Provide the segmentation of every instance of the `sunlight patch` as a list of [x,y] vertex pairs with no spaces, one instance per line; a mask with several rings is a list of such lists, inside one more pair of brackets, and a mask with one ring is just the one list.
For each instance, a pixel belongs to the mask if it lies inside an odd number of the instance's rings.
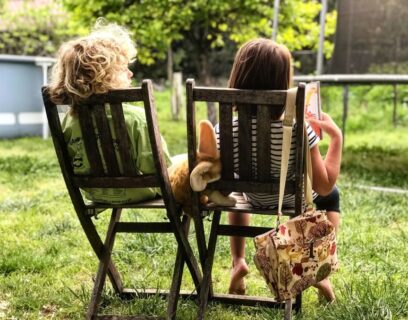
[[0,300],[0,318],[1,318],[5,317],[8,311],[10,304],[10,303],[6,301]]

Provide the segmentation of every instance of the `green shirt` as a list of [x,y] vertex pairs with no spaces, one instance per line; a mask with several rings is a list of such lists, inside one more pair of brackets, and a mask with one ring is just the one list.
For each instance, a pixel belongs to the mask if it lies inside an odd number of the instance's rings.
[[[152,155],[144,109],[142,108],[129,105],[124,105],[123,110],[128,133],[131,138],[131,155],[140,174],[147,174],[156,172]],[[67,113],[64,118],[62,124],[62,128],[65,140],[68,146],[68,152],[72,162],[72,166],[75,174],[82,175],[86,175],[90,174],[90,168],[89,161],[84,146],[78,117]],[[85,188],[82,191],[86,199],[96,202],[105,203],[126,203],[137,202],[154,198],[161,193],[159,188]],[[166,143],[162,137],[163,152],[167,166],[171,165],[171,162]],[[115,139],[111,116],[109,107],[107,109],[107,115],[113,139]],[[122,169],[122,165],[119,160],[119,168]],[[118,150],[115,149],[118,160]]]

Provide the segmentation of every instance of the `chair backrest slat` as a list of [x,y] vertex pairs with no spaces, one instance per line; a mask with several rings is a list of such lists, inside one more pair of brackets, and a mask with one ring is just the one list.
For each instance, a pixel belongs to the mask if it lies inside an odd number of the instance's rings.
[[81,120],[79,121],[86,153],[91,167],[91,171],[92,175],[96,176],[104,174],[104,170],[101,156],[99,151],[97,138],[92,117],[92,113],[87,110],[93,107],[90,105],[83,105],[77,108],[78,116]]
[[123,174],[127,176],[135,176],[137,172],[132,157],[130,150],[131,150],[131,145],[130,138],[127,131],[126,124],[124,117],[123,108],[121,103],[111,103],[110,107],[112,118],[114,125],[115,134],[116,138],[116,144],[118,148],[119,153],[123,170]]
[[[279,190],[279,179],[272,179],[267,182],[244,181],[236,179],[238,180],[228,181],[222,180],[216,181],[210,184],[208,184],[207,188],[213,190],[238,190],[241,192],[257,192],[262,193],[277,194]],[[285,193],[289,193],[293,194],[296,190],[296,186],[294,181],[288,181],[285,185]]]
[[252,179],[252,159],[251,155],[252,147],[252,109],[247,107],[250,105],[239,104],[237,107],[238,111],[238,140],[239,172],[240,179],[248,181]]
[[156,171],[159,173],[158,178],[162,192],[162,196],[167,209],[174,213],[177,211],[176,206],[177,206],[173,195],[167,171],[167,167],[164,158],[160,133],[157,121],[158,117],[153,94],[153,87],[151,81],[144,80],[142,83],[142,92],[149,135],[155,167]]
[[230,164],[234,163],[233,150],[233,138],[232,115],[233,113],[231,104],[220,103],[219,115],[220,121],[220,132],[223,132],[223,134],[219,136],[219,144],[222,151],[220,155],[221,159],[221,163],[224,170],[222,170],[222,178],[226,180],[232,180],[234,177],[234,167]]
[[[276,140],[280,140],[281,131],[274,121],[280,117],[284,111],[286,98],[286,91],[258,90],[247,90],[204,87],[195,87],[193,80],[187,80],[187,87],[190,91],[187,107],[188,131],[194,141],[189,143],[189,156],[193,153],[191,149],[195,144],[196,135],[195,130],[195,118],[196,110],[195,101],[207,101],[219,103],[220,131],[219,135],[222,170],[221,179],[208,185],[209,188],[227,191],[250,192],[277,194],[279,189],[279,183],[280,161],[278,157],[280,153],[279,146],[272,145],[272,139],[276,133]],[[285,194],[295,194],[295,213],[300,214],[303,206],[303,171],[304,143],[303,138],[304,122],[304,84],[299,84],[296,101],[296,148],[294,160],[294,175],[287,178]],[[194,161],[190,161],[190,171],[195,165]],[[237,115],[232,115],[233,105]],[[238,123],[238,132],[233,132],[236,127]],[[238,161],[238,170],[236,165],[233,160]]]
[[108,120],[107,118],[105,105],[96,104],[91,108],[93,115],[95,119],[96,126],[98,134],[99,146],[102,151],[104,161],[106,168],[106,176],[119,176],[119,166],[118,161],[115,154],[115,144],[113,140]]
[[266,121],[266,119],[271,119],[271,107],[264,105],[259,105],[257,111],[257,134],[256,138],[257,144],[256,156],[257,160],[257,176],[259,181],[270,181],[271,175],[271,170],[270,166],[271,162],[271,126],[269,121]]
[[43,87],[42,90],[43,99],[48,121],[48,123],[58,160],[59,160],[60,168],[70,196],[72,200],[74,207],[77,211],[82,209],[85,205],[82,195],[79,189],[75,187],[72,182],[73,170],[70,159],[67,146],[64,137],[62,130],[60,119],[57,106],[50,100],[50,98],[47,87]]
[[259,90],[250,90],[238,89],[224,88],[202,87],[195,87],[193,94],[193,101],[204,101],[224,103],[230,103],[234,104],[238,102],[246,104],[263,104],[280,105],[284,104],[286,95],[286,91],[282,90],[278,90],[274,91],[270,90],[263,90],[262,94],[260,94]]
[[[309,146],[309,144],[304,134],[304,130],[306,130],[304,127],[304,113],[305,91],[305,86],[302,82],[298,86],[296,101],[296,113],[295,117],[297,125],[296,130],[296,137],[304,137],[304,139],[298,138],[296,141],[296,157],[295,178],[296,190],[303,190],[303,182],[304,178],[303,173],[305,169],[304,166],[305,158],[306,154],[305,151]],[[301,212],[303,205],[303,193],[298,191],[295,195],[295,212]]]
[[111,177],[86,177],[75,176],[73,179],[75,185],[81,188],[93,188],[97,187],[102,188],[132,188],[153,187],[157,187],[159,183],[158,179],[156,175],[141,175],[136,179],[133,177],[115,177],[114,179]]

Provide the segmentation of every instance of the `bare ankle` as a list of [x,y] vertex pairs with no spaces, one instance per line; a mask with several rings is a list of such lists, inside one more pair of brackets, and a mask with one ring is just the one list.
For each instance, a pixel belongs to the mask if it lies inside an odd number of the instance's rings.
[[233,264],[231,272],[230,284],[229,289],[229,293],[243,295],[245,294],[246,287],[245,282],[245,276],[248,274],[249,270],[248,266],[245,260],[245,258],[239,257],[241,258],[237,258],[233,259]]
[[235,257],[235,259],[234,257],[232,261],[233,265],[233,266],[246,265],[247,265],[245,258],[241,257]]
[[328,302],[330,303],[334,301],[335,300],[335,296],[330,280],[327,278],[326,278],[315,285],[319,292],[319,298],[323,298]]

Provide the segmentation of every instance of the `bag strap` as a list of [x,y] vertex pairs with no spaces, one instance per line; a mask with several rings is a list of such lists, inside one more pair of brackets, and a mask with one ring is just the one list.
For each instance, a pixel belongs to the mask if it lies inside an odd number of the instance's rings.
[[285,106],[285,112],[283,122],[282,154],[281,161],[279,191],[278,205],[277,224],[278,226],[280,223],[280,219],[282,215],[282,208],[286,181],[289,159],[291,145],[292,133],[293,121],[295,113],[295,105],[297,93],[297,87],[287,90]]

